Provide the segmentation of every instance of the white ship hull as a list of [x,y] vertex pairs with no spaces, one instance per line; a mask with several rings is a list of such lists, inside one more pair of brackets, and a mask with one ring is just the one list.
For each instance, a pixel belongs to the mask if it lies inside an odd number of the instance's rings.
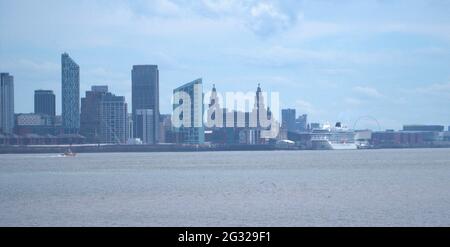
[[357,149],[357,145],[354,143],[333,143],[329,142],[331,149],[336,150],[352,150]]

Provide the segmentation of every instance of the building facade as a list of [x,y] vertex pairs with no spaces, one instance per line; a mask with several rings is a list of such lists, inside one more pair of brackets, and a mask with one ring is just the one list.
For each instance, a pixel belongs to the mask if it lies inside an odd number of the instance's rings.
[[296,127],[296,110],[294,109],[282,109],[282,128],[287,130],[288,131],[295,131]]
[[308,130],[307,115],[305,114],[301,115],[295,120],[295,129],[300,132],[303,132]]
[[81,98],[81,104],[80,127],[80,134],[86,137],[88,142],[95,143],[101,142],[100,131],[101,126],[100,119],[100,106],[102,98],[106,94],[108,90],[98,90],[98,88],[93,86],[90,91],[86,91],[85,97]]
[[[154,144],[159,142],[159,73],[157,65],[134,65],[132,69],[132,112],[134,127],[133,129],[135,138],[140,138],[145,144]],[[146,121],[150,119],[150,114],[152,121]],[[141,124],[145,122],[146,126]],[[144,117],[145,121],[141,118]],[[138,117],[141,121],[138,121]]]
[[87,91],[85,97],[81,99],[81,124],[80,133],[87,138],[87,141],[93,143],[125,143],[128,138],[128,120],[127,105],[123,96],[116,96],[113,94],[108,92],[107,86],[92,86],[91,91]]
[[154,111],[151,109],[138,109],[136,112],[134,123],[135,123],[135,130],[138,137],[144,144],[155,144],[154,141],[154,134],[153,130],[155,129],[154,122]]
[[61,67],[62,89],[62,122],[65,133],[78,133],[80,128],[80,67],[74,61],[67,53],[63,53],[61,57]]
[[404,125],[403,127],[403,131],[433,131],[440,132],[444,131],[444,126],[442,125]]
[[125,101],[125,97],[121,96],[116,96],[110,93],[106,93],[106,94],[101,101],[100,110],[100,124],[101,122],[100,133],[101,141],[105,143],[126,143],[128,136],[128,123],[127,119],[128,115],[127,108],[127,104]]
[[[207,121],[211,121],[211,124],[208,124],[207,133],[207,141],[216,144],[228,145],[239,144],[264,144],[269,142],[271,138],[263,135],[263,131],[266,131],[272,127],[272,124],[277,125],[280,124],[271,118],[271,112],[269,107],[265,107],[265,102],[260,84],[259,83],[254,98],[254,104],[251,111],[239,111],[235,109],[231,109],[223,108],[219,105],[220,99],[215,86],[213,86],[209,100],[209,103],[207,113]],[[265,121],[270,121],[270,126],[266,127],[267,123],[264,124]],[[223,123],[218,126],[214,124],[218,123]],[[295,112],[293,118],[295,121]]]
[[[175,97],[174,102],[173,108],[174,112],[173,118],[183,122],[187,119],[188,126],[183,125],[182,123],[180,127],[174,126],[174,130],[176,133],[178,138],[178,142],[190,144],[203,144],[205,140],[205,135],[203,121],[203,97],[202,78],[198,79],[183,85],[173,90],[173,93]],[[182,99],[177,99],[176,95],[179,95],[179,93],[183,93],[187,94],[191,98],[189,103],[184,102]],[[174,111],[183,104],[189,104],[185,107],[189,108],[189,112],[182,111],[179,115]]]
[[14,125],[15,121],[14,112],[14,80],[13,76],[8,73],[0,73],[0,133],[4,133],[9,134],[13,133]]
[[43,114],[48,115],[54,117],[55,115],[55,99],[56,99],[55,95],[52,90],[35,90],[34,95],[34,113],[37,114]]
[[22,136],[27,134],[48,135],[58,135],[58,130],[54,124],[54,117],[46,114],[40,114],[30,113],[22,114],[15,114],[15,133]]

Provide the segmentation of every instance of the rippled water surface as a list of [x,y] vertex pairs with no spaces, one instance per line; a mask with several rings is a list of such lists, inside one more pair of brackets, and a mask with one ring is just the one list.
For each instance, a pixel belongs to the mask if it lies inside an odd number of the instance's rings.
[[450,149],[406,149],[402,150],[306,151],[161,153],[118,153],[80,154],[72,159],[50,154],[0,155],[0,226],[450,226]]

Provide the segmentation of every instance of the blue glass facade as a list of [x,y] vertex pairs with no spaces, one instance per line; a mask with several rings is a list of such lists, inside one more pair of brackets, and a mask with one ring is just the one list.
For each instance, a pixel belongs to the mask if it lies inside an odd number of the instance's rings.
[[78,133],[80,126],[80,69],[78,65],[70,57],[67,53],[63,53],[61,57],[62,87],[62,122],[65,133]]
[[[183,85],[173,90],[173,93],[182,92],[187,93],[190,97],[190,123],[190,127],[182,126],[178,128],[174,128],[174,131],[178,134],[180,142],[190,144],[203,144],[205,140],[205,137],[203,121],[203,100],[202,79],[198,79]],[[173,108],[174,110],[181,105],[180,102],[174,102]],[[179,116],[175,117],[184,118]]]

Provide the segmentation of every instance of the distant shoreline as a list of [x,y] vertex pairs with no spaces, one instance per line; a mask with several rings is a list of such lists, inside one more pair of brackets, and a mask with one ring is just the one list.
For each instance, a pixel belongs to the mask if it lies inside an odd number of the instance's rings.
[[[296,150],[300,151],[307,150],[318,150],[316,149],[300,149],[295,147],[283,148],[278,147],[273,144],[256,144],[250,145],[246,144],[226,145],[215,145],[211,146],[203,145],[190,145],[168,144],[146,145],[121,145],[105,144],[101,145],[93,144],[87,144],[85,145],[64,145],[16,146],[0,146],[0,154],[25,154],[48,153],[63,153],[70,147],[73,152],[78,153],[114,153],[141,152],[197,152],[220,151],[265,151],[288,150]],[[404,149],[427,148],[450,148],[450,145],[436,145],[428,144],[430,145],[410,146],[402,146],[396,145],[374,147],[369,149]]]
[[38,146],[4,146],[0,147],[0,154],[24,154],[31,153],[29,154],[38,153],[63,153],[70,147],[73,152],[78,153],[100,153],[121,152],[125,153],[130,152],[193,152],[216,151],[264,151],[277,150],[274,145],[270,145],[266,144],[262,145],[236,145],[212,146],[167,144],[149,145],[97,145],[93,144],[91,145],[72,145],[44,146],[46,145]]

